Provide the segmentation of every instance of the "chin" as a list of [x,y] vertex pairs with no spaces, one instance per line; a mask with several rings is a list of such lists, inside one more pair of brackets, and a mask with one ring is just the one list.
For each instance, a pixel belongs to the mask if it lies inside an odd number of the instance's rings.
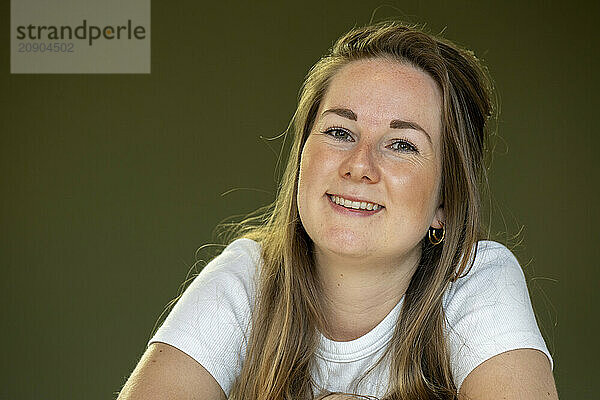
[[324,250],[326,250],[339,256],[352,257],[361,257],[373,255],[376,251],[374,244],[370,242],[369,238],[359,237],[353,233],[343,234],[338,231],[337,234],[328,235],[327,240],[321,241],[320,247]]

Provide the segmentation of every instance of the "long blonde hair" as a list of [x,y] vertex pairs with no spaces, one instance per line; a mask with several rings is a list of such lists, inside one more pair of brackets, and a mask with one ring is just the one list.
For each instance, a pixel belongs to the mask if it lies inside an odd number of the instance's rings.
[[297,109],[286,132],[293,140],[288,162],[274,203],[260,211],[258,216],[246,219],[232,231],[231,238],[245,237],[258,241],[262,247],[262,263],[246,356],[241,373],[233,385],[229,398],[242,400],[309,399],[315,396],[311,373],[318,344],[318,331],[326,328],[323,318],[320,283],[316,277],[312,243],[300,221],[296,199],[300,159],[303,147],[315,121],[316,113],[331,79],[341,67],[355,60],[382,57],[407,63],[429,74],[437,83],[442,95],[442,195],[446,219],[443,245],[432,246],[425,237],[422,241],[422,257],[405,294],[404,303],[386,354],[390,356],[390,379],[387,399],[457,399],[456,388],[453,382],[445,333],[445,324],[442,297],[450,282],[468,270],[481,234],[479,184],[484,177],[483,154],[487,122],[493,111],[491,80],[473,53],[415,27],[392,21],[378,23],[354,29],[340,38],[326,55],[311,68],[302,86]]

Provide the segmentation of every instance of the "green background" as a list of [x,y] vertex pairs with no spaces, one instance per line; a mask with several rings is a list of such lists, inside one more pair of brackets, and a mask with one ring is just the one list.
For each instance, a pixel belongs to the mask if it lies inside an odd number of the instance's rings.
[[252,2],[152,2],[152,62],[150,75],[10,75],[9,70],[9,2],[2,2],[1,59],[0,247],[3,352],[0,391],[1,399],[105,399],[113,397],[134,367],[164,307],[174,297],[195,259],[195,249],[214,240],[213,228],[225,218],[250,211],[271,201],[276,187],[276,155],[282,142],[262,140],[282,133],[294,111],[297,93],[304,75],[338,36],[356,24],[366,24],[377,7],[376,19],[393,16],[409,21],[426,23],[430,29],[474,50],[489,66],[501,98],[501,115],[490,179],[493,196],[493,236],[512,245],[525,270],[541,330],[554,357],[556,382],[562,399],[588,399],[596,396],[597,342],[598,269],[596,188],[599,171],[592,157],[597,147],[597,29],[598,5],[565,2],[367,1],[363,0],[256,4]]

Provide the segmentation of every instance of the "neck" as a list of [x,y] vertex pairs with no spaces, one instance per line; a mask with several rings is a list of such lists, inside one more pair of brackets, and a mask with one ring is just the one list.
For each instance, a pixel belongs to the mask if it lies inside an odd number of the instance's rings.
[[323,334],[332,340],[341,341],[347,341],[355,339],[367,333],[380,323],[402,298],[416,269],[420,256],[420,248],[401,258],[387,259],[374,257],[350,258],[330,252],[316,249],[316,263],[317,269],[324,293],[324,305],[325,319],[328,323],[326,330]]

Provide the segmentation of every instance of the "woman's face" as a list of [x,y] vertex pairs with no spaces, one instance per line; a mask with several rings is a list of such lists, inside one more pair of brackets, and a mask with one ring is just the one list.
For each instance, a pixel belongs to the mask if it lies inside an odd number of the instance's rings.
[[427,74],[407,64],[383,59],[353,61],[338,71],[334,76],[319,108],[313,127],[302,151],[297,199],[300,217],[305,230],[313,241],[317,252],[356,257],[396,258],[400,261],[420,253],[420,243],[430,226],[440,228],[444,218],[439,198],[441,175],[441,94],[434,80]]

